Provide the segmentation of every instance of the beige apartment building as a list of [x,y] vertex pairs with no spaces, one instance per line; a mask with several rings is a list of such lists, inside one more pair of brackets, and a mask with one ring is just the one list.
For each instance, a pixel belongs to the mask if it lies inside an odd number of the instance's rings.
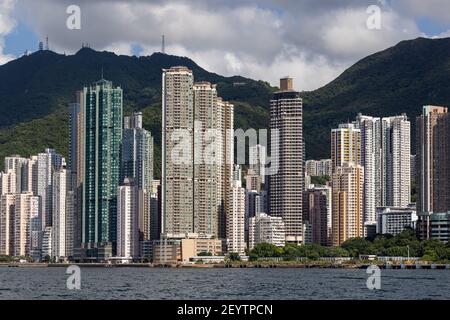
[[162,232],[175,234],[184,233],[196,233],[204,237],[225,238],[225,228],[227,201],[226,195],[231,187],[233,156],[233,105],[224,101],[217,96],[216,86],[208,82],[202,82],[194,83],[194,77],[192,71],[185,67],[173,67],[163,71],[163,124],[162,133],[163,137],[162,164]]
[[331,136],[331,158],[334,169],[346,163],[351,162],[357,164],[361,164],[361,131],[355,124],[351,123],[347,123],[343,124],[340,124],[338,128],[332,129]]
[[0,255],[6,255],[10,256],[14,255],[14,223],[15,205],[15,201],[16,195],[12,194],[5,194],[0,197]]
[[339,246],[348,239],[363,236],[363,200],[364,170],[362,166],[352,163],[344,163],[343,165],[335,168],[332,179],[332,246]]

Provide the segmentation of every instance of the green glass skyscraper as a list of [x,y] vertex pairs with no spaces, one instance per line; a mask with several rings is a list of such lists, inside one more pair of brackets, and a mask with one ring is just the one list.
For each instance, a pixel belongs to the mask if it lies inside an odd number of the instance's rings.
[[[117,192],[120,176],[120,151],[122,136],[123,92],[120,87],[114,87],[111,81],[101,80],[84,89],[81,111],[83,128],[80,132],[82,155],[82,174],[82,244],[85,249],[98,249],[108,247],[113,248],[116,241],[117,209]],[[102,253],[97,252],[98,258]]]

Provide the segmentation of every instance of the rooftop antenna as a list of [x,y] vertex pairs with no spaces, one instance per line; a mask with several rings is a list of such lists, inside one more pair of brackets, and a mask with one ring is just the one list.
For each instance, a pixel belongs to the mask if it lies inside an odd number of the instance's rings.
[[165,35],[162,35],[162,44],[161,51],[164,55],[165,53]]
[[105,79],[104,78],[104,70],[102,66],[101,71],[101,80]]
[[48,52],[49,48],[49,39],[47,35],[46,40],[46,49]]

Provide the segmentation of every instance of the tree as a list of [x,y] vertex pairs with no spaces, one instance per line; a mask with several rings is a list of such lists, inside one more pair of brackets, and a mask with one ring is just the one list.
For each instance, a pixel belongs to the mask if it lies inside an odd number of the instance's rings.
[[283,250],[280,248],[272,244],[266,243],[260,243],[255,246],[253,250],[251,250],[251,254],[260,258],[265,257],[281,257],[282,255]]
[[373,247],[371,242],[363,238],[351,238],[344,242],[341,246],[341,247],[349,252],[351,256],[356,257],[357,257],[362,254],[374,254],[376,253]]
[[234,262],[235,261],[241,261],[240,255],[238,253],[234,252],[230,252],[227,257],[230,261]]

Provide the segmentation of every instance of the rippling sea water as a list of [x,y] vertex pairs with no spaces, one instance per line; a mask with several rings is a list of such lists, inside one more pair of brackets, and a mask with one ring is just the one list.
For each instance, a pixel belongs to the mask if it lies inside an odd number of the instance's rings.
[[365,270],[317,269],[174,269],[130,268],[81,268],[81,290],[67,290],[66,283],[68,276],[65,268],[0,268],[0,299],[177,299],[199,300],[204,299],[277,299],[446,299],[450,299],[450,270],[381,270],[381,290],[368,290],[366,284],[368,275]]

